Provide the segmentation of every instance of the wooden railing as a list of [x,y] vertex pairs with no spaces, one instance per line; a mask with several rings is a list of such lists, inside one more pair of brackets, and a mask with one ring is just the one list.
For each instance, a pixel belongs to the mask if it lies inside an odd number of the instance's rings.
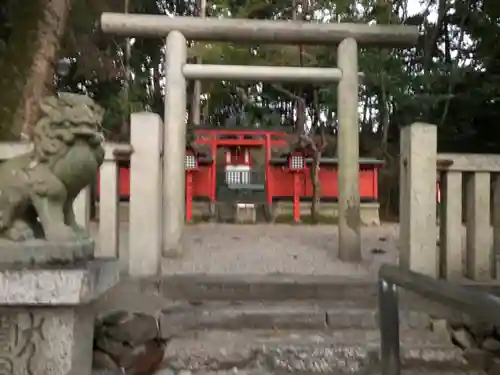
[[[134,276],[154,276],[160,271],[161,249],[162,242],[161,233],[161,161],[162,157],[161,146],[161,120],[159,116],[151,113],[138,113],[131,116],[131,144],[105,143],[105,159],[99,171],[100,195],[98,213],[99,219],[95,253],[96,257],[119,259],[124,271]],[[119,213],[119,160],[131,159],[129,216],[128,225],[120,226]],[[77,222],[90,231],[91,199],[89,186],[80,193],[74,203],[74,208]],[[6,160],[29,151],[32,146],[28,143],[17,143],[5,142],[0,144],[0,160]]]
[[[476,281],[490,281],[496,278],[497,256],[500,252],[500,155],[472,154],[437,154],[437,128],[429,124],[417,123],[402,129],[401,138],[400,201],[400,234],[401,250],[400,263],[405,268],[431,276],[454,280],[466,278]],[[438,219],[436,213],[436,179],[439,183],[441,196]]]

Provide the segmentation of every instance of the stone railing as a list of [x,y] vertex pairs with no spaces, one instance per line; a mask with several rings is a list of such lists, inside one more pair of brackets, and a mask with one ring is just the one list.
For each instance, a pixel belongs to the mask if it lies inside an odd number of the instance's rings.
[[[498,173],[500,172],[500,155],[474,154],[438,154],[438,169],[442,196],[439,221],[440,225],[441,272],[443,277],[456,279],[464,275],[471,279],[479,281],[486,281],[496,277],[496,254],[500,254],[500,181]],[[465,254],[463,243],[462,224],[465,215]],[[462,207],[466,208],[463,216]]]
[[[434,125],[419,123],[403,128],[401,135],[400,188],[400,264],[412,270],[433,276],[454,280],[465,278],[476,281],[487,282],[496,278],[496,254],[500,254],[500,155],[474,154],[437,154],[437,129]],[[438,219],[436,211],[436,181],[439,181],[441,198]]]
[[[138,113],[131,116],[131,144],[105,143],[105,160],[99,171],[100,183],[99,220],[95,254],[97,258],[119,258],[123,271],[135,276],[154,276],[160,271],[161,244],[161,120],[158,115],[150,113]],[[130,188],[129,223],[120,228],[119,215],[119,168],[118,163],[122,158],[131,159]],[[90,231],[90,209],[91,205],[90,186],[81,192],[73,204],[77,222]],[[0,142],[0,161],[28,152],[32,146],[28,143]]]

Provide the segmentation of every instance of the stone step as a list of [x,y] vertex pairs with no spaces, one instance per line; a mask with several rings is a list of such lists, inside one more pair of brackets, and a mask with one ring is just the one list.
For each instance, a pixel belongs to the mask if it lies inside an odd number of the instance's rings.
[[[216,287],[204,294],[206,284],[222,286],[229,278],[170,276],[157,280],[146,280],[126,279],[94,304],[100,315],[105,315],[111,311],[121,310],[158,316],[159,311],[167,326],[190,329],[195,327],[233,329],[240,328],[301,328],[317,328],[325,325],[340,329],[350,325],[354,328],[374,328],[377,320],[378,302],[374,281],[369,284],[365,282],[321,282],[321,278],[304,278],[305,284],[294,277],[270,277],[262,279],[248,277],[232,277],[229,284],[237,284],[248,292],[235,293],[235,288],[229,295],[223,291],[219,295]],[[428,316],[460,320],[462,313],[449,309],[446,305],[430,302],[415,295],[400,292],[400,319],[402,324],[416,327],[425,325]],[[320,292],[311,294],[313,298],[319,294],[331,297],[320,299],[305,299],[308,288],[319,288]],[[274,292],[279,297],[283,297],[283,288],[301,298],[294,299],[279,298],[271,299]],[[259,295],[267,298],[257,299]]]
[[244,301],[250,300],[257,301],[316,300],[329,300],[376,299],[377,293],[376,281],[363,279],[329,276],[285,275],[278,274],[268,275],[211,275],[189,274],[164,275],[160,282],[160,293],[166,298],[174,300],[206,301],[210,300],[229,301],[233,300]]
[[[430,370],[427,368],[422,368],[420,369],[404,369],[401,371],[401,375],[489,375],[491,374],[481,370],[460,369],[452,370]],[[204,371],[196,372],[196,375],[275,375],[279,375],[282,373],[273,373],[273,372],[261,369],[255,369],[251,370],[238,370],[236,373],[234,370],[218,371]],[[164,368],[156,371],[153,375],[192,375],[192,372],[183,370],[178,371],[168,368]],[[122,370],[97,370],[93,369],[92,375],[123,375]],[[380,372],[371,372],[364,375],[381,375]],[[491,375],[495,375],[492,372]]]
[[[378,312],[376,307],[368,303],[346,301],[334,302],[298,301],[296,302],[276,302],[258,303],[254,302],[234,303],[210,302],[195,306],[188,304],[176,306],[170,309],[163,309],[160,315],[160,321],[163,337],[167,338],[182,330],[205,329],[220,329],[229,330],[252,329],[322,329],[327,330],[350,329],[378,329]],[[425,330],[430,327],[431,319],[427,313],[408,310],[401,310],[400,315],[400,327]]]
[[[378,371],[380,343],[379,332],[375,330],[343,330],[328,332],[313,330],[292,331],[288,330],[242,330],[238,331],[214,330],[188,332],[170,340],[166,347],[164,365],[175,371],[186,370],[197,372],[231,370],[235,371],[260,369],[273,373],[330,374],[367,374]],[[404,368],[424,368],[428,370],[443,370],[468,369],[472,367],[464,358],[461,350],[437,335],[403,330],[401,337],[402,364]]]
[[[349,277],[325,275],[290,275],[282,274],[252,275],[241,275],[172,274],[162,276],[160,280],[156,280],[150,285],[165,298],[172,300],[205,301],[268,301],[313,300],[320,301],[359,300],[370,301],[376,304],[378,291],[377,280],[364,277]],[[500,296],[500,288],[499,284],[485,283],[464,282],[464,287],[480,290]],[[415,295],[401,291],[402,302],[410,302],[415,300]]]
[[[427,368],[422,368],[420,369],[404,369],[401,371],[401,375],[491,375],[481,370],[460,369],[452,370],[430,370]],[[235,374],[234,370],[218,371],[204,371],[196,372],[197,375],[236,375],[234,374],[243,375],[277,375],[282,373],[273,373],[273,372],[261,369],[254,369],[250,370],[239,370]],[[171,369],[167,368],[158,370],[154,375],[191,375],[191,372],[183,371],[177,372]],[[116,373],[104,373],[94,372],[93,375],[121,375]],[[364,375],[381,375],[380,372],[370,372]]]

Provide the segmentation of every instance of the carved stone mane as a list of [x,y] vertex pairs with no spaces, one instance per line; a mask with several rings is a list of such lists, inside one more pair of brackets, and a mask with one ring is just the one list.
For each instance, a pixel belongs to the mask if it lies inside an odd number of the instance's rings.
[[[65,151],[67,147],[73,143],[75,139],[75,133],[74,128],[81,126],[89,126],[95,129],[96,133],[103,137],[99,131],[102,120],[105,111],[90,98],[82,95],[63,93],[58,96],[45,98],[40,105],[42,116],[36,124],[33,133],[34,155],[38,161],[42,162],[46,161],[55,154]],[[103,138],[98,141],[102,142]]]

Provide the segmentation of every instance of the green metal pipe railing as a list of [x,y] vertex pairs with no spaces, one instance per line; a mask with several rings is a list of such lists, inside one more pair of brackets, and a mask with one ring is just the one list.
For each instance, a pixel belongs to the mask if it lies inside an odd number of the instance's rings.
[[429,300],[445,305],[449,308],[460,311],[475,319],[492,324],[500,325],[500,298],[489,293],[468,290],[462,286],[442,280],[438,280],[425,275],[402,269],[398,266],[385,264],[379,270],[378,286],[380,330],[381,336],[381,375],[401,375],[400,356],[399,323],[398,292],[398,287],[419,295]]

